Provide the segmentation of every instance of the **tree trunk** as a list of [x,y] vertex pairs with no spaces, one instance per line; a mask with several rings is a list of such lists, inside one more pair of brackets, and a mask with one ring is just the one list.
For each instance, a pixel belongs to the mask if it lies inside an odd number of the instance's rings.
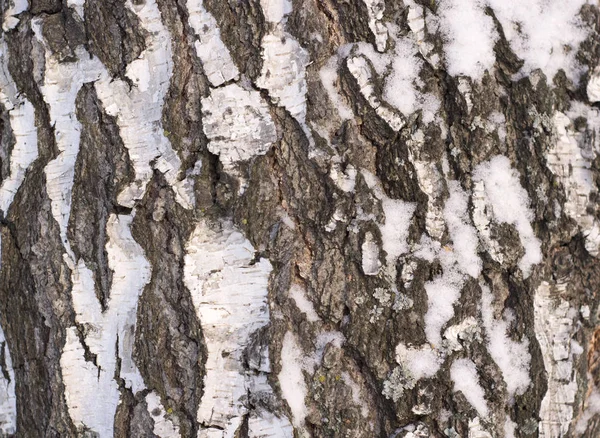
[[436,0],[0,0],[2,31],[0,39],[0,231],[0,436],[36,437],[555,437],[600,435],[600,263],[600,153],[600,44],[597,3],[591,0]]

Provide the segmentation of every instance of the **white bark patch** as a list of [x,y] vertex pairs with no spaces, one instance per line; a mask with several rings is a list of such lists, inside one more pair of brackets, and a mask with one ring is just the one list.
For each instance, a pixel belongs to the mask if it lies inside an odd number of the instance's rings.
[[306,123],[307,106],[306,101],[307,86],[306,77],[306,68],[309,63],[309,55],[293,36],[284,31],[286,15],[292,12],[291,2],[287,0],[280,1],[274,0],[262,0],[261,4],[266,20],[275,26],[273,30],[264,36],[261,43],[263,59],[261,75],[256,82],[257,86],[267,90],[273,103],[283,107],[296,119],[301,126],[311,146],[315,145],[312,134]]
[[[66,343],[60,360],[69,412],[75,425],[92,429],[102,437],[112,436],[115,413],[120,394],[115,379],[117,355],[121,363],[120,376],[134,394],[145,387],[132,356],[138,298],[150,277],[150,267],[140,246],[132,239],[130,227],[134,215],[111,215],[107,224],[109,268],[114,272],[108,309],[103,313],[95,295],[93,274],[81,260],[75,260],[67,238],[67,228],[70,212],[75,160],[78,153],[81,127],[75,116],[75,103],[77,94],[84,83],[93,82],[108,114],[116,116],[122,138],[135,168],[136,180],[119,195],[119,203],[131,207],[143,196],[146,185],[152,176],[151,161],[156,160],[155,167],[164,173],[168,182],[172,185],[178,201],[185,207],[192,207],[194,194],[186,191],[189,187],[186,181],[176,181],[180,163],[160,129],[162,107],[172,70],[170,36],[162,24],[156,2],[149,0],[141,6],[126,3],[139,17],[143,27],[149,32],[146,50],[127,67],[126,75],[136,84],[132,89],[121,80],[112,81],[103,65],[82,47],[76,48],[77,63],[62,63],[46,49],[45,81],[41,88],[54,128],[59,155],[46,166],[47,189],[66,253],[64,258],[72,271],[73,303],[77,321],[84,329],[84,341],[97,363],[84,360],[84,350],[75,327],[68,328]],[[33,26],[37,39],[44,43],[38,20]]]
[[492,295],[488,287],[482,284],[482,305],[481,312],[488,342],[488,349],[493,359],[500,369],[507,385],[507,390],[510,397],[523,394],[526,390],[530,383],[529,370],[530,366],[531,356],[528,350],[529,343],[526,339],[520,342],[513,341],[508,335],[511,316],[509,313],[503,320],[495,320],[492,304]]
[[590,194],[599,191],[595,184],[591,164],[596,154],[592,149],[585,150],[585,134],[574,131],[571,127],[571,121],[564,113],[557,112],[553,119],[556,130],[557,138],[547,156],[548,167],[560,180],[566,192],[566,201],[564,205],[565,212],[577,223],[585,238],[585,246],[589,253],[597,257],[600,250],[600,223],[594,215],[587,212],[587,207],[595,203],[590,201]]
[[483,388],[480,385],[475,364],[469,359],[462,358],[454,361],[450,369],[450,376],[454,385],[454,391],[461,391],[465,397],[476,410],[481,417],[487,417],[489,412]]
[[10,125],[13,131],[15,142],[10,158],[10,176],[1,183],[0,190],[0,210],[6,215],[17,191],[24,180],[26,171],[38,156],[37,137],[37,129],[35,125],[35,115],[33,105],[22,95],[18,92],[17,87],[8,69],[8,49],[5,39],[0,39],[0,101],[9,113]]
[[499,263],[503,263],[503,257],[500,251],[498,243],[491,238],[490,225],[491,221],[495,220],[500,223],[507,223],[515,226],[525,251],[524,255],[518,264],[525,278],[529,276],[533,266],[542,261],[541,245],[534,233],[530,222],[533,220],[533,215],[529,207],[529,196],[519,183],[519,175],[512,167],[507,157],[497,156],[488,161],[481,164],[474,171],[473,203],[474,207],[473,219],[490,254]]
[[15,387],[15,376],[10,354],[2,328],[0,326],[0,348],[4,354],[4,370],[8,373],[8,378],[5,378],[4,373],[0,373],[0,434],[10,435],[16,433],[16,423],[17,417]]
[[[468,437],[471,438],[492,438],[492,435],[483,428],[481,421],[479,417],[475,417],[474,419],[469,420],[469,424]],[[507,438],[509,437],[504,437]]]
[[179,427],[175,426],[172,421],[168,417],[161,403],[159,395],[154,391],[146,395],[147,408],[154,422],[153,432],[160,438],[176,438],[180,437]]
[[578,388],[576,368],[574,366],[574,356],[575,352],[572,347],[572,337],[577,329],[573,317],[579,313],[570,307],[569,302],[557,297],[566,291],[568,284],[562,283],[553,286],[544,281],[535,291],[534,300],[534,314],[535,334],[540,346],[548,379],[548,388],[541,405],[540,410],[539,436],[543,438],[557,438],[566,436],[574,414],[573,409]]
[[365,275],[377,275],[381,266],[379,259],[379,246],[375,240],[371,232],[367,232],[365,235],[364,241],[361,247],[362,253],[362,268]]
[[188,22],[194,31],[198,39],[195,43],[196,54],[202,62],[205,74],[213,87],[217,87],[229,81],[238,79],[239,72],[221,38],[220,31],[214,18],[210,13],[205,10],[202,0],[187,0],[186,5],[189,13]]
[[395,131],[399,131],[405,124],[402,116],[390,107],[383,104],[380,98],[376,96],[372,78],[374,73],[365,56],[352,56],[347,59],[347,66],[350,72],[357,82],[361,93],[382,119]]
[[[187,245],[184,273],[186,285],[189,289],[202,327],[208,351],[204,393],[200,403],[197,419],[203,428],[199,433],[200,437],[233,436],[241,425],[244,417],[250,413],[247,396],[257,390],[268,397],[272,397],[272,390],[266,382],[264,373],[269,372],[268,356],[253,370],[245,369],[243,361],[243,352],[255,332],[269,323],[269,311],[267,303],[268,280],[272,267],[266,258],[252,264],[255,250],[248,240],[228,222],[222,223],[219,231],[213,230],[202,220],[196,227]],[[254,429],[269,430],[273,422],[286,434],[274,436],[292,436],[292,427],[286,419],[280,418],[275,421],[272,415],[259,415],[254,411],[255,420],[251,423]]]
[[278,28],[272,33],[265,35],[262,40],[263,56],[263,67],[260,76],[257,81],[257,86],[267,90],[273,102],[285,108],[300,124],[307,131],[305,122],[307,109],[306,104],[307,87],[306,82],[306,67],[308,63],[308,54],[293,37]]
[[136,202],[143,197],[147,184],[151,180],[154,167],[162,172],[175,193],[177,201],[185,208],[192,208],[195,202],[193,191],[193,185],[188,179],[178,180],[181,162],[177,154],[172,149],[169,141],[164,134],[161,123],[163,106],[173,68],[172,58],[171,37],[161,20],[160,12],[155,1],[147,1],[142,5],[127,4],[138,16],[142,25],[150,34],[146,41],[146,48],[139,57],[127,66],[126,74],[133,82],[135,86],[130,89],[128,84],[120,80],[114,80],[105,74],[95,85],[98,95],[108,114],[116,117],[122,139],[135,169],[135,181],[118,194],[118,201],[121,205],[132,208]]
[[17,16],[28,9],[28,0],[10,0],[11,6],[4,11],[4,17],[2,25],[3,31],[7,32],[17,26],[20,20]]
[[276,139],[276,133],[275,126],[269,114],[268,107],[258,92],[246,90],[237,84],[231,84],[220,88],[213,89],[208,97],[202,99],[204,131],[209,140],[208,148],[211,153],[218,155],[225,168],[231,169],[236,162],[248,160],[258,155],[264,155]]
[[133,217],[128,215],[117,216],[112,213],[107,224],[107,235],[109,240],[106,247],[110,269],[114,272],[108,309],[102,312],[94,291],[93,275],[80,259],[73,272],[73,304],[77,321],[85,330],[85,342],[91,353],[96,355],[96,364],[85,361],[83,348],[77,335],[77,329],[71,326],[67,331],[67,340],[61,359],[66,396],[71,417],[76,426],[87,426],[103,437],[112,436],[116,409],[120,394],[115,378],[117,356],[121,361],[120,376],[134,394],[144,388],[144,383],[132,357],[138,299],[150,278],[151,269],[142,249],[133,239],[130,228]]
[[367,7],[369,19],[369,27],[375,37],[376,47],[379,52],[384,52],[386,48],[388,37],[388,32],[386,27],[382,21],[385,8],[385,0],[362,0]]
[[600,68],[596,67],[591,74],[588,81],[587,90],[586,88],[588,98],[591,103],[600,101]]
[[[61,239],[70,263],[75,259],[67,239],[67,229],[71,208],[71,199],[75,164],[79,148],[81,125],[75,115],[75,104],[78,91],[86,83],[96,81],[102,76],[108,76],[99,59],[90,57],[83,47],[79,47],[76,51],[78,62],[62,63],[46,47],[44,84],[40,88],[45,101],[48,105],[51,124],[53,124],[56,143],[59,154],[47,164],[45,169],[46,181],[46,189],[51,202],[52,213],[59,226]],[[39,42],[45,43],[41,35],[40,24],[37,20],[32,24]]]
[[[417,176],[418,183],[421,190],[427,195],[428,199],[426,217],[426,229],[428,234],[434,239],[441,241],[446,227],[439,200],[444,188],[444,180],[437,168],[435,162],[427,162],[414,159],[413,163]],[[415,146],[424,144],[424,137],[422,131],[419,131],[413,135]]]
[[83,18],[84,20],[84,10],[85,0],[67,0],[67,3],[68,7],[73,8],[82,20]]
[[[8,48],[4,38],[0,38],[0,101],[8,112],[11,127],[15,141],[10,158],[10,174],[2,183],[0,187],[0,214],[5,217],[17,191],[24,180],[26,171],[37,157],[38,153],[34,109],[31,103],[19,93],[17,87],[8,70]],[[0,326],[0,345],[4,358],[4,372],[0,373],[0,434],[13,435],[16,431],[16,422],[17,418],[15,386],[15,376],[10,353],[3,330]]]

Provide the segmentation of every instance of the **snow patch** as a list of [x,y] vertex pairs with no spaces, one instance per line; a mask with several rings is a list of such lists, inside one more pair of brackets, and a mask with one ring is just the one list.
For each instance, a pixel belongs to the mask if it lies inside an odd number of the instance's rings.
[[352,110],[338,91],[339,85],[336,85],[336,81],[339,81],[339,69],[343,58],[339,50],[338,53],[330,58],[319,71],[319,75],[321,82],[327,93],[332,105],[337,111],[341,120],[349,120],[353,119],[354,115]]
[[410,372],[412,378],[416,380],[432,377],[438,372],[442,363],[442,358],[439,352],[435,350],[428,345],[424,345],[422,348],[407,347],[400,343],[396,348],[396,361],[401,365],[403,365],[404,369]]
[[509,322],[506,317],[501,320],[495,320],[493,312],[492,301],[493,297],[488,287],[482,284],[481,286],[482,294],[482,305],[481,312],[488,342],[488,349],[493,359],[500,369],[507,385],[507,390],[510,397],[517,395],[522,395],[530,384],[529,371],[531,356],[528,350],[529,342],[525,340],[518,342],[513,341],[508,335],[509,329]]
[[536,69],[542,69],[545,75],[549,78],[549,82],[560,69],[564,70],[568,78],[577,83],[582,72],[582,68],[577,64],[576,57],[579,46],[585,39],[588,33],[579,17],[579,13],[586,0],[571,0],[566,2],[561,0],[486,0],[487,4],[492,8],[512,49],[518,57],[524,60],[524,64],[518,75],[519,79],[526,76]]
[[439,4],[440,29],[446,40],[444,49],[448,73],[454,76],[465,75],[479,81],[486,70],[491,71],[495,62],[494,45],[498,36],[492,18],[485,13],[486,2],[480,0],[442,0]]
[[298,310],[305,314],[309,322],[315,322],[320,321],[320,318],[316,312],[312,303],[306,296],[306,291],[301,285],[293,284],[289,291],[289,295],[294,301]]
[[451,366],[450,371],[450,375],[454,385],[454,391],[460,391],[474,408],[475,408],[480,416],[487,417],[489,412],[484,391],[480,384],[475,364],[470,359],[462,358],[454,361]]
[[529,276],[533,266],[542,261],[541,244],[536,237],[530,222],[534,219],[533,214],[529,208],[529,198],[527,193],[520,184],[518,172],[512,168],[508,158],[501,156],[497,156],[477,166],[474,172],[473,178],[475,182],[473,191],[474,221],[490,253],[498,262],[502,263],[503,258],[498,248],[498,244],[492,239],[490,231],[490,222],[494,219],[501,223],[506,223],[514,225],[519,235],[521,243],[526,251],[519,264],[525,278]]
[[398,257],[408,251],[408,246],[407,241],[409,228],[416,206],[415,204],[389,198],[385,193],[377,177],[363,168],[361,173],[368,186],[373,192],[376,198],[380,200],[385,217],[384,223],[379,226],[381,234],[383,249],[386,253],[386,263],[391,279],[396,279],[396,262]]

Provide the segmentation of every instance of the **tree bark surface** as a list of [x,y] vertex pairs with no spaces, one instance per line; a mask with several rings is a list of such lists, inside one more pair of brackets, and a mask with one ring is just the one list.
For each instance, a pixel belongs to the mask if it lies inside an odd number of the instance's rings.
[[600,61],[599,10],[596,0],[502,2],[491,0],[0,0],[2,26],[0,45],[0,437],[350,437],[547,438],[600,436],[600,197]]

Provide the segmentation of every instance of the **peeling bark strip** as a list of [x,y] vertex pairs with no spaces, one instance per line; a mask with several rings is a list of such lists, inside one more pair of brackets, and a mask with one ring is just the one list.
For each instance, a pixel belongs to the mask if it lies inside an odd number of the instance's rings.
[[1,3],[0,72],[0,436],[199,437],[458,437],[555,438],[600,435],[600,323],[599,319],[600,177],[600,39],[598,2],[579,0],[304,1],[276,0],[8,0]]
[[286,418],[269,411],[274,409],[275,397],[266,377],[271,370],[268,345],[252,344],[252,337],[258,335],[260,329],[269,324],[269,313],[267,301],[268,278],[272,268],[268,260],[255,261],[255,252],[250,243],[228,222],[221,224],[222,230],[214,232],[206,223],[200,222],[193,233],[187,247],[185,279],[202,325],[208,350],[204,392],[198,411],[198,422],[202,425],[198,437],[233,436],[242,428],[243,422],[248,422],[247,429],[249,436],[293,437],[291,424]]

